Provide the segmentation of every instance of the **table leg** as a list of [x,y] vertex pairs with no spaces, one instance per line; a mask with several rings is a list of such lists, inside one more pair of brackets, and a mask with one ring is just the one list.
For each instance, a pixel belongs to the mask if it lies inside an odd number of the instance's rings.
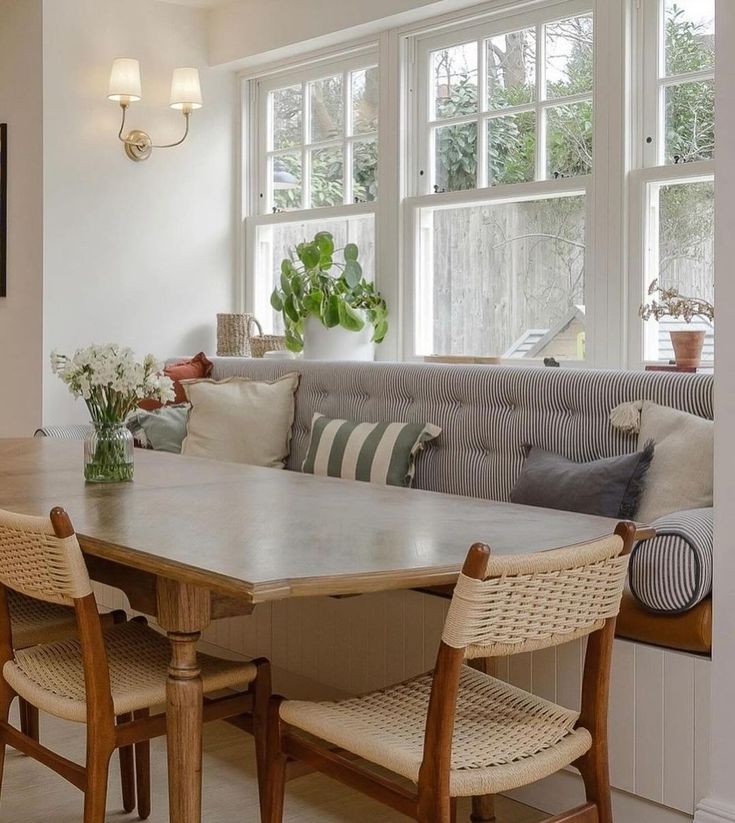
[[211,618],[211,599],[208,590],[159,577],[157,581],[157,603],[159,624],[167,633],[173,648],[167,683],[167,744],[168,752],[170,823],[201,823],[202,811],[201,795],[203,692],[200,668],[197,659],[196,644]]
[[202,734],[203,692],[199,666],[197,662],[196,646],[201,634],[168,632],[172,647],[172,657],[167,685],[167,738],[170,823],[200,823],[202,806]]

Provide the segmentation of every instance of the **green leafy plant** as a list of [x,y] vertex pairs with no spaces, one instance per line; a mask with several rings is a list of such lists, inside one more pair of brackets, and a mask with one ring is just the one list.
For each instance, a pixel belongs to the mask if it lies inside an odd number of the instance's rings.
[[[300,243],[281,264],[280,285],[272,293],[270,302],[274,310],[282,314],[285,326],[286,346],[290,351],[299,352],[303,350],[304,325],[308,317],[314,315],[327,329],[339,326],[353,332],[360,332],[368,321],[373,327],[372,340],[377,343],[383,342],[388,330],[386,302],[372,284],[364,278],[362,268],[358,261],[359,251],[355,243],[348,243],[342,250],[336,250],[333,237],[329,232],[318,232],[311,241]],[[335,260],[337,251],[342,251],[342,261]]]

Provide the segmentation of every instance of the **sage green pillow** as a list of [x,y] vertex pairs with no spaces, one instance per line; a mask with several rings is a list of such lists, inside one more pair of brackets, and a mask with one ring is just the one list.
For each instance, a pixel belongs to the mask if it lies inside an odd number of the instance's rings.
[[419,454],[428,443],[439,436],[441,429],[429,423],[411,423],[389,422],[368,423],[341,419],[332,419],[318,413],[313,416],[310,441],[302,468],[304,473],[399,486],[410,486],[415,473],[415,462]]
[[129,416],[126,423],[136,438],[141,440],[147,448],[155,450],[179,454],[181,452],[182,444],[187,432],[187,420],[191,406],[186,403],[176,405],[164,406],[158,409],[150,411],[140,409]]

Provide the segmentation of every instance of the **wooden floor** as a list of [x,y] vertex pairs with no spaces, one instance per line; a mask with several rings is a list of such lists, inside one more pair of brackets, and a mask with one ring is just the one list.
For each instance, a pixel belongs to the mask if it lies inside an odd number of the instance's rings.
[[[259,821],[252,740],[249,736],[223,723],[207,725],[205,732],[203,823],[223,823],[227,821],[255,822]],[[82,815],[82,795],[53,772],[9,749],[0,803],[0,822],[5,823],[79,823]],[[289,823],[399,823],[408,820],[320,775],[310,775],[288,783],[285,820]],[[83,727],[42,717],[42,736],[44,741],[67,755],[82,761],[84,749]],[[149,823],[168,823],[165,741],[159,739],[153,743],[152,761],[153,779],[153,809]],[[498,823],[536,823],[545,817],[536,811],[500,798]],[[138,819],[136,814],[127,815],[122,812],[119,788],[119,770],[114,759],[108,802],[108,823],[124,823]],[[468,820],[468,811],[459,820]]]

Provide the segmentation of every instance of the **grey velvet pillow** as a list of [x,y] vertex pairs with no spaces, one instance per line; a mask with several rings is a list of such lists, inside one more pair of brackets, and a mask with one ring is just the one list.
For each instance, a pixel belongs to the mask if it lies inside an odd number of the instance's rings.
[[129,429],[133,432],[134,437],[142,442],[145,447],[153,449],[177,454],[181,452],[182,442],[187,432],[187,420],[191,406],[187,403],[160,407],[162,408],[150,411],[139,410],[131,414],[126,421]]
[[561,455],[536,447],[527,447],[527,457],[520,476],[511,493],[511,502],[521,504],[576,512],[613,518],[634,518],[644,489],[645,477],[653,458],[654,445],[651,441],[639,452],[622,456],[602,459],[586,463],[576,463]]

